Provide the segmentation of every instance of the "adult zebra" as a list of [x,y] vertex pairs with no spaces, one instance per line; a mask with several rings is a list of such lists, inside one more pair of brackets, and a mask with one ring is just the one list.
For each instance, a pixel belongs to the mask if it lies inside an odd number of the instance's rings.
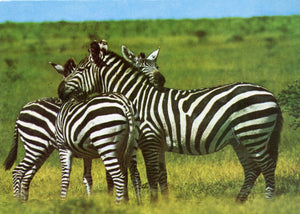
[[86,62],[84,66],[80,66],[60,84],[58,91],[61,98],[88,93],[101,92],[118,92],[123,94],[132,101],[141,121],[139,146],[142,151],[146,163],[147,175],[153,200],[157,200],[157,185],[159,181],[163,193],[168,192],[164,153],[166,151],[192,155],[203,155],[218,151],[228,145],[232,145],[244,169],[245,181],[237,197],[237,201],[245,201],[249,194],[258,176],[263,173],[266,184],[265,192],[266,198],[272,198],[275,188],[275,171],[278,154],[278,147],[282,122],[282,113],[273,94],[263,87],[247,83],[234,83],[210,88],[194,90],[179,90],[167,88],[157,88],[150,83],[146,76],[125,60],[113,52],[99,48],[101,43],[92,42],[90,48],[90,62]]
[[[62,105],[58,114],[55,126],[56,145],[58,149],[62,166],[62,182],[61,197],[65,198],[68,190],[72,161],[72,157],[82,158],[91,165],[91,159],[100,157],[103,161],[104,165],[112,180],[116,191],[116,202],[121,202],[124,198],[128,200],[127,183],[127,169],[134,155],[137,148],[136,142],[138,135],[138,126],[132,104],[126,97],[120,94],[103,94],[86,100],[78,101],[73,98]],[[140,197],[137,193],[138,204],[140,201]],[[134,177],[132,181],[136,181]]]
[[[14,169],[12,173],[13,177],[13,184],[14,196],[23,200],[28,200],[29,189],[31,181],[36,173],[54,150],[55,138],[55,121],[62,102],[59,98],[45,98],[33,101],[26,104],[19,113],[18,117],[15,124],[14,139],[12,147],[4,163],[5,170],[9,170],[11,168],[17,157],[18,141],[18,134],[24,145],[25,151],[25,155],[23,159]],[[158,51],[154,51],[145,59],[140,58],[133,63],[139,70],[148,74],[150,79],[152,73],[158,73],[156,61],[158,55]],[[54,63],[49,62],[56,70],[59,73],[66,77],[77,67],[73,59],[68,59],[64,66]],[[90,195],[92,190],[92,186],[91,167],[89,162],[85,162],[83,176],[83,180],[87,190],[87,194]],[[134,186],[139,186],[136,190],[137,195],[140,195],[140,180],[136,165],[135,156],[131,167],[132,177],[136,178]],[[106,172],[106,176],[108,191],[108,193],[112,193],[113,189],[113,183],[109,173]],[[151,78],[151,79],[155,85],[158,80],[155,78]],[[107,49],[107,45],[106,43],[102,45]],[[122,46],[123,51],[125,46]]]
[[148,77],[149,80],[154,86],[159,87],[163,87],[165,83],[165,79],[164,77],[159,71],[157,63],[156,63],[159,52],[159,48],[151,53],[146,59],[146,55],[142,52],[137,56],[130,50],[126,47],[127,46],[122,45],[122,53],[124,58],[135,66]]

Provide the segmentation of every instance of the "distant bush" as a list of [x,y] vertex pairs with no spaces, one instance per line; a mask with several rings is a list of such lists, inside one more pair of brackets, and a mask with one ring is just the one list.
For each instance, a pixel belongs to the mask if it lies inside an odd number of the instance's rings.
[[278,100],[280,104],[283,108],[283,110],[287,111],[288,114],[294,118],[294,120],[290,126],[295,129],[299,128],[300,126],[300,81],[297,81],[293,84],[289,85],[287,89],[283,90],[282,91],[279,95]]
[[239,35],[234,35],[226,41],[231,42],[240,42],[244,41],[244,40],[243,36]]
[[197,37],[199,41],[201,41],[207,36],[207,32],[203,30],[199,30],[195,32],[195,34]]

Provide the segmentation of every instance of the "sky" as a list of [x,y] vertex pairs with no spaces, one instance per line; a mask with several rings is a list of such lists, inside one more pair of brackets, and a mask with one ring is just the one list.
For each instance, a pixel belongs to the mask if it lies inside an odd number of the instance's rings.
[[60,0],[48,0],[40,1],[36,0],[28,1],[18,0],[14,1],[6,0],[0,0],[0,22],[10,21],[15,22],[32,22],[55,21],[88,21],[119,20],[152,19],[171,19],[194,18],[211,18],[234,17],[272,16],[277,15],[291,15],[300,14],[300,0],[78,0],[74,1],[68,0],[58,1]]

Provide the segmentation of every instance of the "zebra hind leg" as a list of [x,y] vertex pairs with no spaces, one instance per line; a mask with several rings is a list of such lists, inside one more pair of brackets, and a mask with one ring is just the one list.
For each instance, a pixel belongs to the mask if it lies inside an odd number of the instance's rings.
[[244,170],[244,182],[242,187],[236,199],[237,202],[242,203],[246,201],[257,178],[260,175],[261,171],[257,164],[250,158],[248,152],[244,146],[240,144],[232,147],[234,148],[234,149]]
[[106,170],[109,174],[113,182],[116,192],[116,203],[121,203],[124,199],[124,197],[126,193],[126,188],[127,183],[126,182],[126,178],[127,174],[124,174],[122,171],[118,161],[117,158],[113,157],[106,157],[99,152],[99,153],[104,164]]
[[[266,183],[265,194],[266,198],[269,199],[273,197],[275,190],[275,175],[276,161],[270,156],[269,151],[265,149],[261,151],[257,150],[255,150],[255,147],[253,148],[249,146],[246,148],[249,153],[249,156],[252,161],[259,167],[260,171],[263,175]],[[266,141],[265,144],[267,144]]]
[[141,198],[141,181],[138,169],[137,168],[136,156],[134,155],[130,163],[130,172],[131,180],[135,190],[137,201],[138,204],[140,205],[142,203]]
[[88,159],[84,158],[84,169],[83,178],[83,182],[86,187],[86,189],[88,197],[91,195],[93,183],[92,178],[91,171],[92,163],[92,159]]
[[21,181],[21,199],[25,201],[27,201],[29,196],[29,190],[30,184],[33,178],[36,173],[37,172],[52,153],[54,149],[54,147],[49,147],[45,153],[41,153],[38,157],[37,155],[36,158],[37,159],[31,160],[31,169],[28,169],[25,173]]
[[275,172],[276,164],[274,160],[272,159],[268,153],[261,157],[253,157],[257,162],[260,167],[265,180],[266,185],[265,190],[265,195],[266,199],[270,199],[274,196],[275,188]]
[[23,177],[25,173],[25,169],[26,169],[23,165],[22,161],[21,163],[19,163],[17,167],[16,166],[12,172],[13,186],[14,193],[14,197],[17,199],[21,198],[21,182]]
[[106,175],[107,189],[109,195],[112,195],[113,193],[114,184],[111,176],[107,170],[106,171]]

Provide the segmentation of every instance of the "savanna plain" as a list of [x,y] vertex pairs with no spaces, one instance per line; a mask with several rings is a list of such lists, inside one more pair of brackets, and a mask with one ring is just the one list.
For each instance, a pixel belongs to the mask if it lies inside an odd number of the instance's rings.
[[[136,53],[143,52],[147,54],[160,47],[160,53],[157,61],[160,71],[166,78],[166,87],[182,89],[204,88],[234,82],[249,82],[263,86],[273,92],[277,97],[300,77],[300,16],[281,16],[279,17],[227,18],[219,19],[119,21],[94,22],[16,23],[7,22],[0,25],[0,164],[4,162],[13,141],[14,122],[23,105],[39,98],[56,96],[57,87],[62,78],[47,62],[51,61],[63,65],[71,56],[77,63],[88,54],[88,47],[93,40],[106,39],[110,49],[121,55],[121,45],[123,44]],[[138,166],[142,181],[142,205],[137,205],[133,188],[129,182],[129,193],[130,201],[126,204],[115,205],[113,196],[108,196],[106,192],[105,170],[101,160],[94,160],[92,172],[94,183],[92,196],[88,199],[82,182],[83,162],[78,159],[74,160],[68,197],[65,201],[60,201],[60,164],[57,151],[53,153],[35,176],[30,187],[29,200],[25,202],[14,200],[13,194],[11,170],[6,172],[1,166],[0,173],[0,213],[165,213],[232,213],[299,213],[300,207],[299,185],[300,171],[300,132],[290,126],[294,119],[283,103],[284,124],[279,147],[279,155],[276,173],[276,194],[272,200],[265,200],[264,195],[264,178],[259,176],[246,204],[235,204],[235,198],[241,188],[244,178],[242,168],[233,150],[230,146],[217,153],[198,157],[166,153],[169,190],[169,199],[159,196],[159,203],[151,204],[144,163],[141,153],[138,153]],[[18,157],[16,164],[20,162],[24,155],[23,144],[19,141]]]

